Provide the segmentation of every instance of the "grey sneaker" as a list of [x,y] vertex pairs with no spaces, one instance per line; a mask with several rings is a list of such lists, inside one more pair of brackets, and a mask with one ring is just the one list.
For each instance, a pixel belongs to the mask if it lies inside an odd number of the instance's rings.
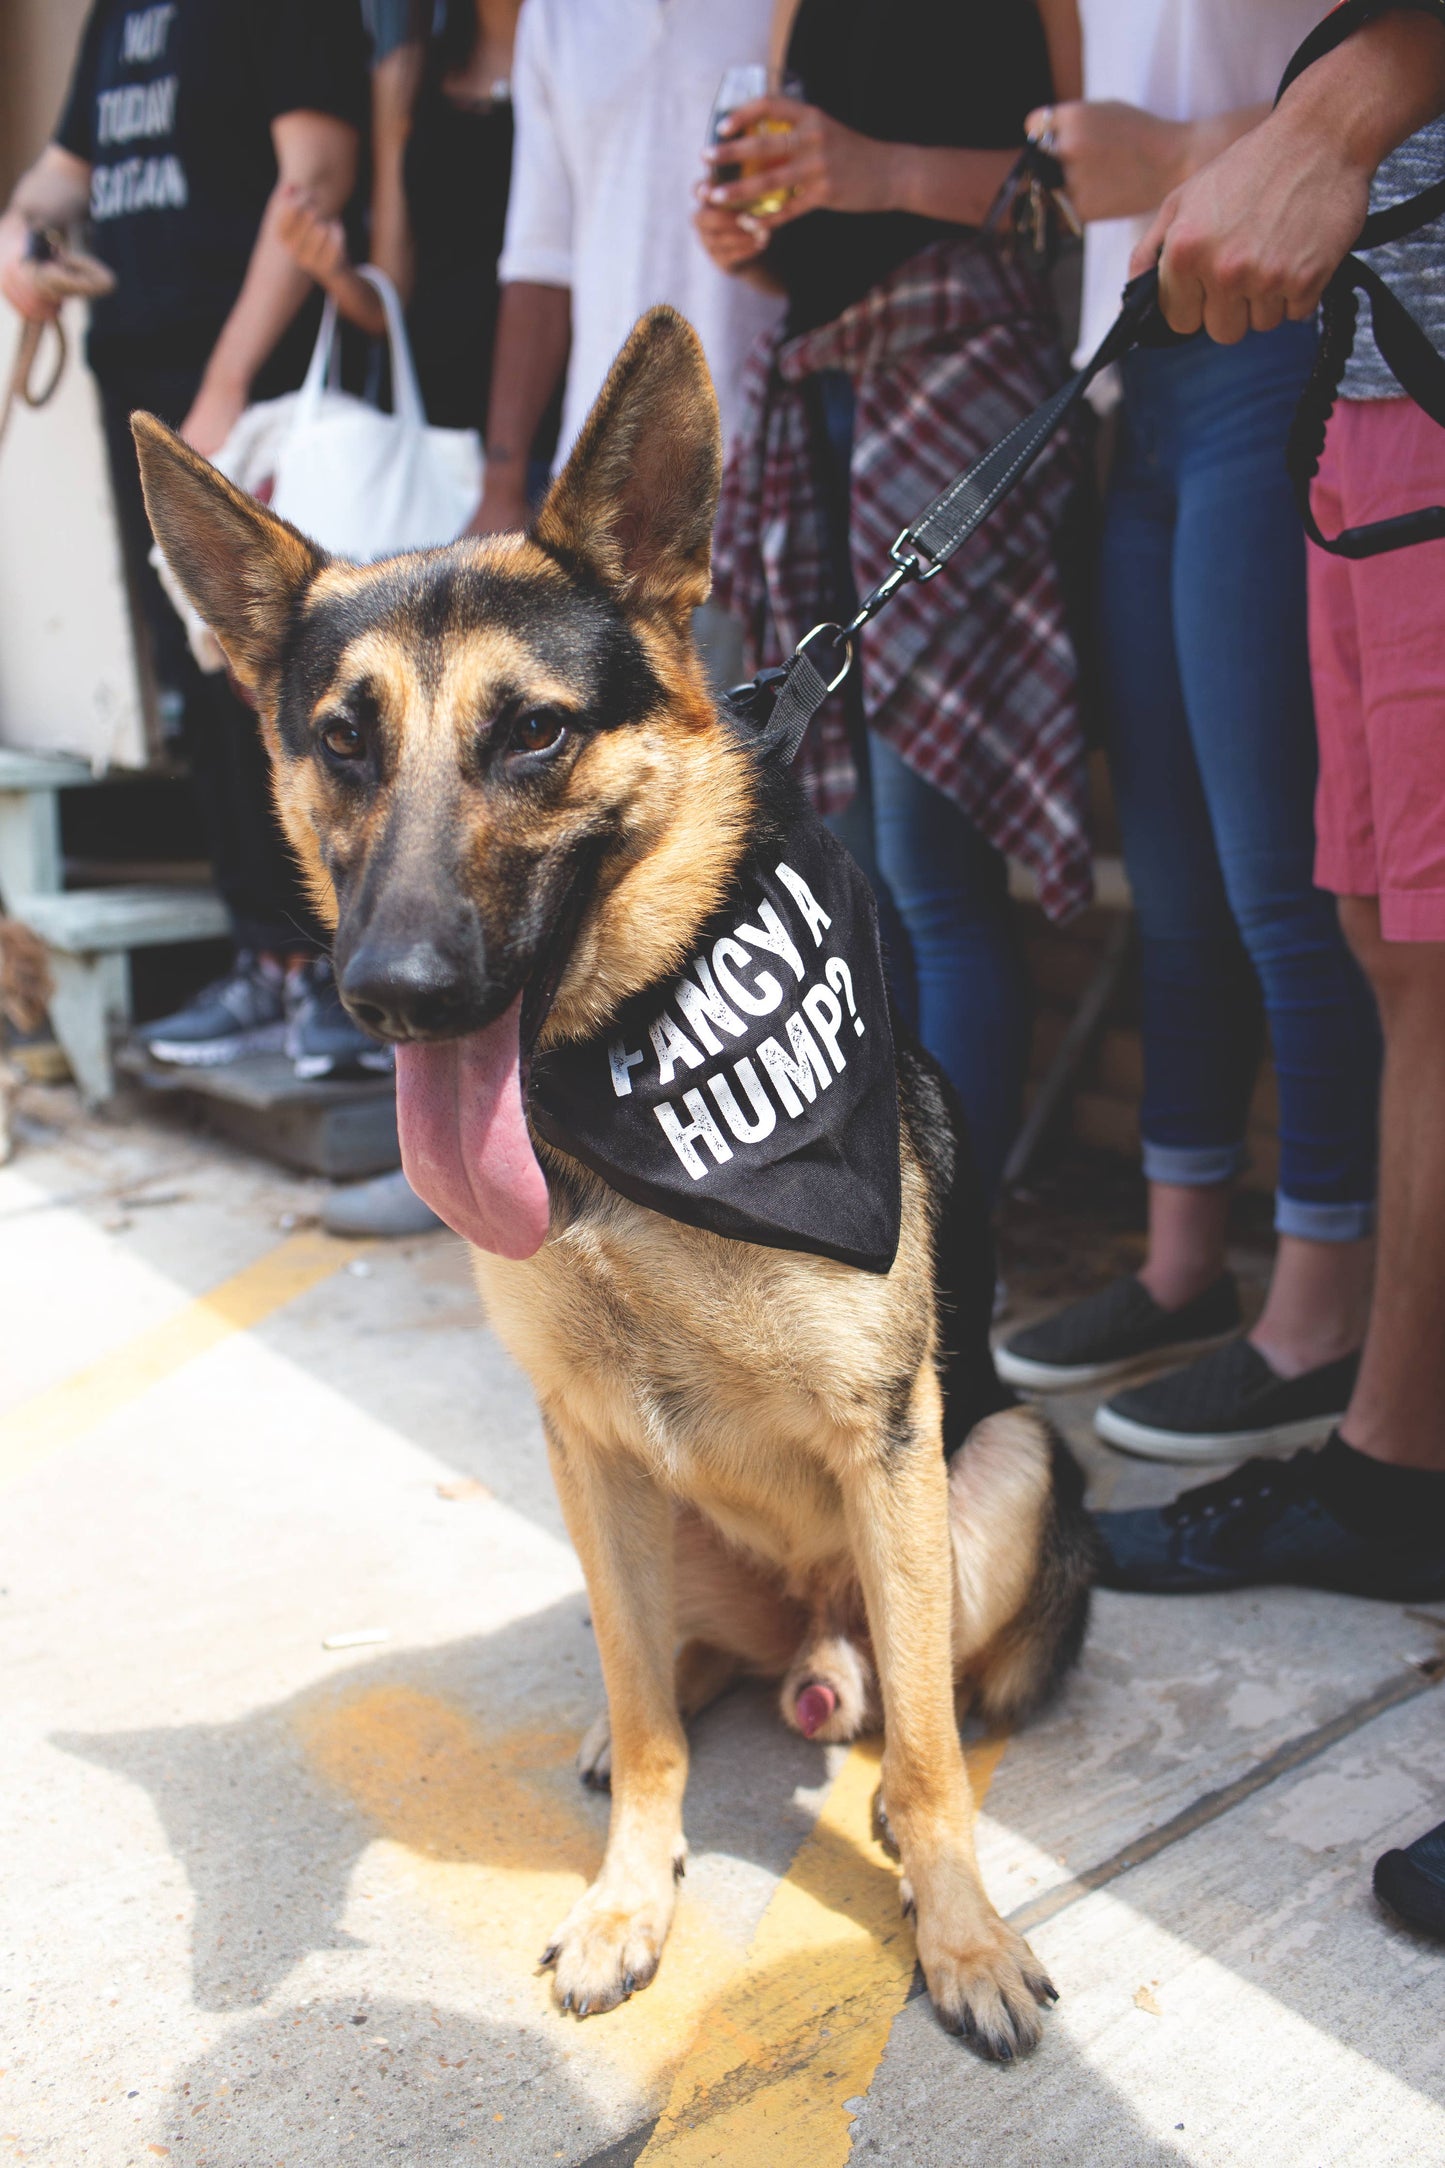
[[429,1233],[444,1223],[412,1190],[402,1169],[334,1191],[321,1215],[322,1226],[331,1234],[347,1237],[401,1238]]
[[1014,1387],[1035,1392],[1076,1390],[1108,1382],[1219,1346],[1239,1333],[1241,1320],[1237,1286],[1228,1272],[1194,1301],[1178,1310],[1164,1311],[1135,1276],[1125,1277],[1012,1335],[994,1354],[998,1375]]
[[285,1045],[299,1080],[309,1080],[367,1072],[388,1073],[394,1065],[393,1048],[371,1037],[355,1023],[342,1004],[329,957],[319,956],[292,965],[286,976],[287,1027]]
[[137,1028],[134,1036],[154,1059],[183,1066],[221,1066],[247,1053],[280,1050],[285,1038],[284,973],[279,964],[240,950],[229,972],[196,994],[179,1012]]
[[1111,1445],[1148,1459],[1193,1464],[1238,1461],[1250,1456],[1285,1454],[1323,1440],[1341,1419],[1349,1403],[1358,1369],[1358,1352],[1293,1378],[1280,1377],[1250,1341],[1240,1338],[1182,1368],[1113,1396],[1095,1412],[1095,1430]]

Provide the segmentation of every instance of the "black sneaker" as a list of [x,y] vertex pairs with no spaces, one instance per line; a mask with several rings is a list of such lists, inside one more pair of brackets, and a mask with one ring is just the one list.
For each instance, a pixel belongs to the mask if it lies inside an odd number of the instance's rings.
[[285,1038],[284,977],[281,965],[241,950],[229,972],[199,992],[177,1013],[139,1027],[133,1035],[156,1060],[184,1066],[221,1066],[247,1053],[280,1050]]
[[285,1045],[299,1079],[309,1080],[368,1071],[383,1073],[394,1067],[393,1048],[368,1035],[354,1022],[342,1004],[329,957],[319,956],[291,965],[286,978],[287,1027]]
[[1011,1385],[1033,1392],[1066,1391],[1104,1383],[1218,1346],[1238,1333],[1242,1321],[1234,1277],[1226,1272],[1210,1289],[1179,1310],[1165,1311],[1135,1276],[1127,1276],[1016,1333],[995,1352],[998,1374]]
[[1394,1914],[1415,1929],[1445,1941],[1445,1821],[1407,1847],[1386,1852],[1376,1863],[1373,1879],[1375,1894]]
[[1115,1395],[1097,1409],[1093,1423],[1099,1436],[1115,1447],[1146,1458],[1195,1464],[1239,1460],[1251,1454],[1284,1453],[1322,1440],[1344,1416],[1353,1390],[1359,1362],[1358,1352],[1290,1379],[1281,1377],[1249,1341],[1239,1337],[1183,1368]]
[[1095,1524],[1104,1548],[1098,1579],[1108,1589],[1165,1594],[1219,1591],[1260,1584],[1299,1585],[1402,1603],[1434,1601],[1445,1595],[1445,1513],[1407,1512],[1394,1524],[1354,1525],[1336,1511],[1324,1464],[1329,1454],[1343,1450],[1333,1438],[1326,1448],[1296,1452],[1288,1461],[1250,1460],[1221,1479],[1186,1491],[1165,1507],[1095,1515]]

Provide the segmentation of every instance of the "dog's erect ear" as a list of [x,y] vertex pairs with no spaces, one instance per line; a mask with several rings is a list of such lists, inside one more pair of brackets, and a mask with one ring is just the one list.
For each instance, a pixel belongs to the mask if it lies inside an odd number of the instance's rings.
[[326,560],[319,548],[228,480],[155,417],[140,411],[131,416],[147,510],[160,549],[181,588],[216,636],[238,678],[267,705],[273,697],[286,628],[296,601]]
[[671,308],[657,307],[639,321],[614,364],[568,461],[541,508],[532,535],[551,554],[585,565],[628,605],[641,609],[660,608],[679,617],[706,599],[710,585],[710,543],[722,467],[717,403],[700,343],[690,325]]

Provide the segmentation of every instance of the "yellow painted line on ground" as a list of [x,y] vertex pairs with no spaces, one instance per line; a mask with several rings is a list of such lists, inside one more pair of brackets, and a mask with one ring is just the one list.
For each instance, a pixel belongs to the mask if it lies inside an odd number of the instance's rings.
[[364,1817],[384,1847],[381,1865],[405,1883],[428,1914],[476,1946],[481,1979],[505,1987],[506,2008],[545,2029],[562,2055],[600,2069],[609,2088],[618,2072],[635,2091],[637,2112],[650,2112],[686,2054],[721,1986],[745,1961],[746,1942],[683,1887],[661,1968],[652,1986],[617,2009],[582,2023],[556,2012],[551,1979],[537,1968],[540,1953],[601,1864],[607,1805],[581,1789],[575,1770],[576,1731],[536,1726],[488,1733],[470,1711],[402,1681],[327,1692],[297,1712],[298,1731],[313,1769]]
[[[477,1946],[489,1980],[505,1983],[508,2003],[551,2032],[580,2063],[619,2072],[635,2087],[643,2114],[662,2097],[664,2111],[638,2162],[650,2168],[832,2168],[848,2158],[851,2116],[843,2103],[866,2092],[913,1980],[914,1935],[899,1913],[898,1870],[870,1837],[871,1799],[878,1778],[879,1744],[871,1741],[851,1750],[747,1947],[684,1886],[657,1980],[621,2007],[581,2024],[559,2017],[537,1955],[600,1864],[606,1807],[580,1791],[573,1764],[575,1734],[543,1728],[484,1733],[471,1712],[405,1682],[388,1681],[328,1691],[297,1712],[299,1734],[316,1774],[361,1813],[425,1910]],[[994,1738],[967,1755],[974,1796],[981,1802],[1006,1742]]]
[[[914,1935],[899,1913],[898,1872],[871,1836],[871,1800],[878,1781],[880,1742],[855,1745],[837,1776],[815,1824],[767,1906],[744,1965],[715,2001],[677,2072],[665,2108],[636,2168],[840,2168],[850,2157],[852,2116],[844,2102],[866,2094],[914,1977]],[[1000,1738],[984,1742],[967,1756],[975,1801],[982,1802],[1007,1740]]]
[[364,1252],[369,1244],[337,1240],[315,1230],[290,1236],[247,1267],[94,1362],[0,1416],[0,1487],[76,1440],[198,1356],[236,1333],[247,1331]]

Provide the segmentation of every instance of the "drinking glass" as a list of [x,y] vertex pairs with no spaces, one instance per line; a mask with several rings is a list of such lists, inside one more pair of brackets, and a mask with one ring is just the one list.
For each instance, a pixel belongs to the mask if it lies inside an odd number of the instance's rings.
[[[760,61],[731,64],[725,70],[715,98],[708,126],[707,143],[714,146],[720,141],[723,124],[740,106],[770,93],[769,69]],[[750,215],[768,217],[781,210],[789,195],[787,188],[768,189],[742,208]],[[734,182],[762,168],[737,162],[721,162],[713,169],[719,185]],[[755,132],[787,134],[787,123],[776,120],[762,120]],[[786,79],[783,87],[787,94],[795,95],[793,80]]]

